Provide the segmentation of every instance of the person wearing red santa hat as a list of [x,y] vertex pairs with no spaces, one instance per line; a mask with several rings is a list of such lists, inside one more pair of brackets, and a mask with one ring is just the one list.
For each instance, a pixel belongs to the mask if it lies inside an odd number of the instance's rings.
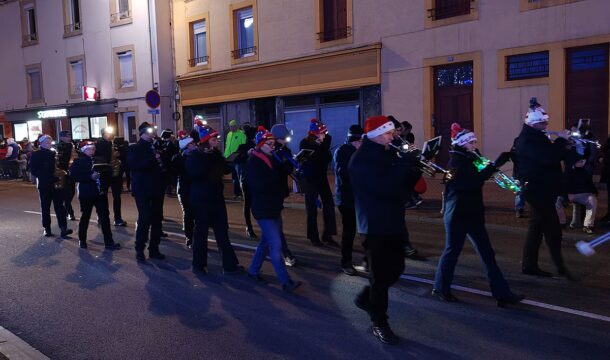
[[315,119],[311,119],[308,135],[300,143],[300,149],[313,151],[303,163],[302,168],[303,175],[302,182],[305,194],[305,201],[307,217],[307,237],[314,246],[322,246],[318,229],[317,218],[318,197],[320,198],[323,215],[323,221],[324,225],[322,235],[322,241],[328,245],[338,247],[338,243],[332,237],[337,234],[336,218],[335,213],[335,206],[327,175],[329,165],[332,160],[332,155],[330,151],[330,147],[332,140],[324,123]]
[[396,152],[390,146],[396,132],[393,122],[385,116],[380,115],[369,118],[365,121],[365,137],[360,147],[352,156],[348,166],[349,175],[352,183],[356,212],[357,231],[365,237],[364,244],[370,272],[369,285],[364,287],[354,301],[356,306],[368,312],[373,324],[373,335],[386,344],[396,344],[399,340],[389,326],[387,312],[389,287],[398,280],[404,269],[404,240],[407,230],[405,220],[405,201],[421,175],[421,171],[400,161]]

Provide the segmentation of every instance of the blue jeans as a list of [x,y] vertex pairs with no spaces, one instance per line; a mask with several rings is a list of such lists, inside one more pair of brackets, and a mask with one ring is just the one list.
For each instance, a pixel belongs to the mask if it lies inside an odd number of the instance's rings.
[[512,293],[507,282],[497,264],[495,259],[495,255],[483,222],[472,222],[454,221],[452,222],[445,222],[446,232],[446,245],[439,262],[435,277],[435,282],[434,289],[444,294],[450,293],[452,283],[456,264],[465,242],[466,236],[468,236],[474,247],[482,262],[489,281],[492,294],[496,299],[508,298]]
[[290,279],[282,257],[282,219],[280,217],[275,219],[258,219],[256,220],[261,230],[260,240],[248,271],[251,275],[257,275],[267,254],[269,254],[270,259],[279,280],[283,284],[289,283]]
[[517,193],[515,196],[515,211],[523,211],[525,206],[525,199],[522,193]]

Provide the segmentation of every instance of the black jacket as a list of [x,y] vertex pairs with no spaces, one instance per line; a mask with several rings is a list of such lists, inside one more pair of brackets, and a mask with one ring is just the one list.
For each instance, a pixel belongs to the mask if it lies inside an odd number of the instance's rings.
[[349,173],[353,189],[357,219],[359,233],[371,235],[403,235],[407,232],[405,220],[405,204],[407,196],[421,176],[421,172],[398,158],[394,150],[385,150],[384,146],[373,142],[365,138],[361,146],[352,156],[348,166]]
[[96,150],[94,156],[96,159],[96,163],[110,163],[112,159],[113,144],[109,141],[101,138],[96,142]]
[[550,201],[558,196],[562,191],[562,173],[561,162],[568,155],[567,140],[559,138],[553,142],[548,138],[544,132],[533,128],[527,125],[523,125],[523,129],[519,135],[515,140],[515,154],[519,167],[519,179],[523,185],[526,183],[524,193],[526,199],[541,199]]
[[571,194],[590,193],[597,194],[598,192],[593,182],[592,177],[588,171],[583,167],[574,167],[567,179],[567,193]]
[[152,143],[140,139],[137,143],[129,146],[127,153],[127,160],[128,166],[131,172],[131,181],[132,195],[135,197],[144,197],[163,196],[164,191],[163,180],[161,176],[161,168],[155,156],[155,152],[152,148]]
[[[281,184],[283,191],[283,197],[285,198],[290,195],[290,189],[288,185],[288,176],[294,173],[296,161],[293,164],[292,158],[293,160],[293,154],[289,147],[288,147],[277,142],[276,141],[274,159],[280,164],[282,177],[283,177]],[[299,173],[295,173],[295,178],[301,174]]]
[[186,160],[190,153],[181,152],[181,153],[175,154],[172,160],[171,167],[172,171],[177,175],[177,193],[183,196],[189,196],[192,182],[186,170]]
[[239,165],[240,174],[240,180],[243,184],[247,182],[247,173],[246,164],[249,158],[248,151],[255,147],[254,141],[248,139],[245,144],[240,144],[236,150],[237,154],[233,160],[234,164]]
[[451,180],[446,183],[444,202],[444,218],[446,223],[454,221],[484,221],[484,210],[482,189],[484,182],[490,178],[497,169],[491,164],[479,171],[472,162],[477,159],[477,155],[462,148],[457,147],[450,152],[450,158],[448,164],[448,169],[452,172],[453,176]]
[[57,144],[58,164],[59,169],[68,170],[72,154],[73,146],[72,142],[60,142]]
[[347,142],[338,147],[334,154],[335,174],[335,199],[336,205],[353,208],[355,206],[352,185],[349,176],[348,166],[352,155],[356,152],[356,148],[348,142]]
[[[252,154],[247,162],[248,182],[247,184],[251,193],[252,199],[251,211],[255,219],[276,219],[280,217],[283,207],[284,195],[284,191],[286,175],[282,167],[275,159],[255,150],[258,155]],[[262,156],[269,160],[271,167],[263,160],[258,156]]]
[[192,182],[190,193],[190,199],[193,206],[201,206],[221,204],[224,206],[224,198],[223,191],[224,187],[223,180],[223,175],[231,173],[231,169],[220,151],[213,149],[206,149],[192,152],[186,159],[186,171]]
[[54,184],[57,179],[54,174],[55,170],[56,152],[41,147],[39,150],[33,152],[30,161],[30,168],[31,174],[35,176],[37,180],[37,189],[49,189],[53,188]]
[[315,151],[312,154],[302,165],[304,180],[311,184],[319,184],[324,182],[322,181],[327,181],[327,173],[329,164],[332,160],[332,156],[330,151],[330,147],[332,140],[331,136],[327,134],[323,142],[319,144],[315,141],[315,137],[309,136],[301,140],[299,149],[307,149]]
[[84,154],[79,154],[79,158],[76,158],[70,167],[69,175],[76,182],[78,182],[78,195],[79,199],[86,199],[98,197],[99,193],[96,181],[91,179],[93,162],[92,158]]

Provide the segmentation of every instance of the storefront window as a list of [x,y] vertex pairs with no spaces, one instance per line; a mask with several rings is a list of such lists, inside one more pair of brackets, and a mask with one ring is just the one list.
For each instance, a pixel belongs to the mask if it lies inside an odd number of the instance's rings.
[[27,123],[21,123],[19,124],[14,124],[14,138],[19,141],[23,139],[23,138],[27,138],[32,141],[36,139],[30,139],[28,135],[28,127]]
[[89,122],[87,117],[82,117],[80,118],[72,118],[71,121],[72,136],[74,140],[80,140],[89,138]]
[[28,130],[28,138],[32,141],[36,140],[41,133],[42,135],[42,121],[38,120],[32,120],[27,122]]
[[101,137],[101,129],[107,127],[107,119],[106,115],[101,117],[91,117],[90,120],[91,138],[96,138]]

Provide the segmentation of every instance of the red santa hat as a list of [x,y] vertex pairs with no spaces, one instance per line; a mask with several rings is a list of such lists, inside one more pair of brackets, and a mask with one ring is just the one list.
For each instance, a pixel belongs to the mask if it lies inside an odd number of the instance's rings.
[[375,116],[368,118],[365,122],[365,131],[367,138],[371,139],[383,134],[387,132],[395,129],[394,123],[387,117],[383,115]]
[[471,131],[467,129],[463,129],[458,123],[453,123],[451,126],[451,145],[456,146],[463,146],[468,143],[477,140],[476,135]]

